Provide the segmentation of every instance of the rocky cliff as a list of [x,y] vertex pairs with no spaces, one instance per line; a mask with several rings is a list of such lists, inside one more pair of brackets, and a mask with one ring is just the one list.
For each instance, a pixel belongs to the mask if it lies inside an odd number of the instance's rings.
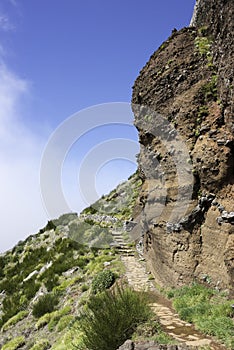
[[141,230],[143,234],[145,254],[152,271],[159,284],[166,286],[179,286],[190,282],[195,279],[234,292],[234,134],[233,99],[233,17],[234,4],[232,0],[199,0],[196,5],[190,27],[179,31],[173,30],[172,34],[151,57],[136,80],[133,89],[132,103],[135,116],[135,124],[138,130],[141,149],[138,158],[140,174],[144,182],[135,215],[141,218]]

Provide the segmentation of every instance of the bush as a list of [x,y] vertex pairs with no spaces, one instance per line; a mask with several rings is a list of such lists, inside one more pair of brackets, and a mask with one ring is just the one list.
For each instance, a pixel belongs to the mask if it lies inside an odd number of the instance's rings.
[[104,270],[96,275],[93,280],[92,283],[92,289],[94,293],[96,293],[104,291],[106,289],[107,289],[112,286],[115,281],[115,274],[110,270]]
[[[137,325],[149,319],[151,312],[148,302],[145,295],[134,291],[129,288],[116,287],[114,290],[110,291],[111,290],[93,296],[88,303],[86,309],[81,313],[79,325],[79,329],[83,334],[83,344],[90,350],[115,350],[129,338],[136,329]],[[79,350],[79,345],[74,347]]]
[[58,303],[58,298],[55,294],[49,293],[45,295],[39,298],[39,299],[33,306],[33,310],[32,312],[34,317],[38,318],[42,316],[47,313],[51,313],[54,310]]
[[71,315],[66,315],[62,317],[59,321],[57,325],[56,330],[57,332],[61,332],[62,331],[69,326],[69,323],[70,325],[73,320],[74,322],[74,317]]
[[46,287],[48,291],[52,291],[53,288],[59,285],[59,276],[53,273],[52,275],[51,273],[51,277],[44,280],[45,287]]
[[85,284],[83,284],[81,288],[81,291],[84,292],[88,290],[89,288],[89,286]]
[[49,324],[48,323],[48,328],[50,331],[54,331],[53,330],[61,318],[62,317],[70,313],[71,311],[71,306],[68,305],[64,307],[64,308],[54,312],[51,314],[51,318]]
[[20,321],[28,315],[28,311],[20,311],[19,313],[12,317],[3,325],[2,330],[3,331],[5,331]]
[[17,337],[13,339],[7,343],[2,347],[2,350],[15,350],[24,345],[25,343],[25,338],[22,336],[18,336],[20,337]]
[[35,326],[35,327],[37,330],[43,327],[50,322],[51,318],[52,317],[50,313],[47,313],[45,314],[39,318]]
[[32,348],[29,349],[33,350],[45,350],[50,348],[50,344],[48,340],[44,339],[42,339],[37,342],[36,343]]

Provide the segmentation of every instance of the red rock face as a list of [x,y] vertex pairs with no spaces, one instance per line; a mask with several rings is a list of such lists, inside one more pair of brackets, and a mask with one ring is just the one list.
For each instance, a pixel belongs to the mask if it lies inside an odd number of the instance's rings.
[[166,286],[185,284],[196,279],[221,288],[229,289],[232,295],[234,286],[234,134],[233,99],[233,64],[234,60],[233,49],[233,0],[200,0],[192,21],[192,26],[173,33],[171,37],[155,52],[142,70],[134,85],[132,100],[135,117],[135,124],[138,129],[141,149],[138,159],[140,173],[144,181],[139,201],[142,208],[141,220],[144,236],[146,256],[157,281]]

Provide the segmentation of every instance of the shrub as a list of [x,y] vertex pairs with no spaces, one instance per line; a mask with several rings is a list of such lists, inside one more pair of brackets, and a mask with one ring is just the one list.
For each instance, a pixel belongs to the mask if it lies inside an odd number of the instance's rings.
[[51,318],[51,314],[49,313],[47,313],[45,314],[39,318],[35,326],[35,327],[37,330],[43,327],[50,322]]
[[32,348],[29,349],[33,350],[45,350],[50,348],[50,344],[48,340],[44,339],[42,339],[37,342],[36,343]]
[[59,321],[56,328],[56,331],[60,332],[64,330],[64,329],[68,327],[68,326],[74,319],[75,318],[71,315],[66,315],[62,317]]
[[81,291],[84,292],[88,290],[89,288],[89,286],[85,284],[83,284],[81,288]]
[[60,318],[66,315],[71,312],[71,306],[68,305],[63,308],[64,309],[59,310],[49,313],[47,313],[40,317],[36,324],[36,329],[39,329],[43,327],[47,324],[50,331],[52,331],[58,322]]
[[[103,292],[92,297],[83,312],[81,313],[79,325],[79,329],[83,334],[83,344],[90,350],[116,350],[127,339],[132,335],[138,324],[139,324],[147,320],[152,314],[145,295],[134,291],[129,288],[116,287],[115,289]],[[75,348],[80,349],[76,345]]]
[[53,330],[59,321],[61,317],[62,317],[70,313],[71,311],[71,306],[68,305],[63,308],[63,309],[56,311],[51,314],[51,318],[49,324],[48,323],[48,328],[50,331],[54,331]]
[[93,214],[97,213],[97,209],[91,206],[89,207],[84,209],[82,213],[83,214]]
[[33,310],[32,312],[34,317],[38,318],[42,316],[47,313],[51,313],[54,310],[58,303],[58,298],[55,294],[49,293],[39,298],[37,302],[33,305]]
[[210,50],[211,48],[212,42],[209,38],[201,36],[197,36],[195,40],[195,46],[198,51],[199,51],[200,55],[206,55],[210,54]]
[[110,270],[104,270],[96,275],[93,280],[92,283],[92,289],[94,293],[102,292],[103,291],[108,288],[112,286],[115,281],[115,274]]
[[56,229],[56,226],[52,220],[50,220],[46,223],[48,224],[43,228],[39,230],[40,235],[41,234],[47,231],[54,230]]
[[3,278],[4,277],[4,273],[5,261],[4,257],[0,256],[0,278]]
[[10,296],[6,296],[3,301],[2,303],[3,309],[2,307],[3,314],[0,320],[0,327],[12,317],[22,310],[20,305],[19,304],[19,298],[18,294],[15,293]]
[[201,88],[201,92],[203,96],[204,100],[206,103],[210,101],[216,101],[217,99],[217,86],[218,76],[215,74],[213,74],[208,82]]
[[26,316],[28,315],[28,311],[20,311],[19,313],[12,317],[3,325],[2,330],[3,331],[5,331],[20,321]]
[[24,345],[25,343],[25,338],[22,336],[18,336],[20,337],[17,337],[13,339],[7,343],[2,347],[2,350],[15,350]]
[[151,339],[156,341],[160,344],[176,344],[176,340],[162,330],[162,328],[159,322],[158,323],[158,318],[154,316],[144,323],[137,326],[136,330],[133,335],[132,338],[134,341],[138,341]]
[[26,282],[25,281],[23,285],[25,297],[29,300],[34,297],[37,292],[38,291],[40,287],[40,283],[34,281],[34,280],[30,280]]
[[83,280],[81,276],[77,276],[79,277],[73,277],[75,278],[65,280],[59,285],[53,288],[53,291],[59,294],[63,293],[67,288],[79,282],[82,282]]
[[55,274],[51,274],[51,277],[46,279],[44,282],[45,286],[46,287],[48,291],[52,291],[53,288],[59,285],[59,276]]

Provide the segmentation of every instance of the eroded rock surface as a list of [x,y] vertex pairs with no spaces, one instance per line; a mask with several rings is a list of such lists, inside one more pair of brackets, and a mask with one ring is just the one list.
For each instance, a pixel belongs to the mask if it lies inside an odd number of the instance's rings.
[[230,289],[232,295],[234,290],[234,137],[233,96],[233,13],[234,3],[230,0],[199,0],[190,27],[178,31],[174,30],[171,36],[152,56],[141,72],[134,85],[132,100],[136,126],[138,130],[141,149],[138,159],[139,171],[144,182],[139,200],[138,212],[142,207],[141,220],[146,256],[157,281],[164,286],[182,285],[195,279],[207,282],[218,288]]

